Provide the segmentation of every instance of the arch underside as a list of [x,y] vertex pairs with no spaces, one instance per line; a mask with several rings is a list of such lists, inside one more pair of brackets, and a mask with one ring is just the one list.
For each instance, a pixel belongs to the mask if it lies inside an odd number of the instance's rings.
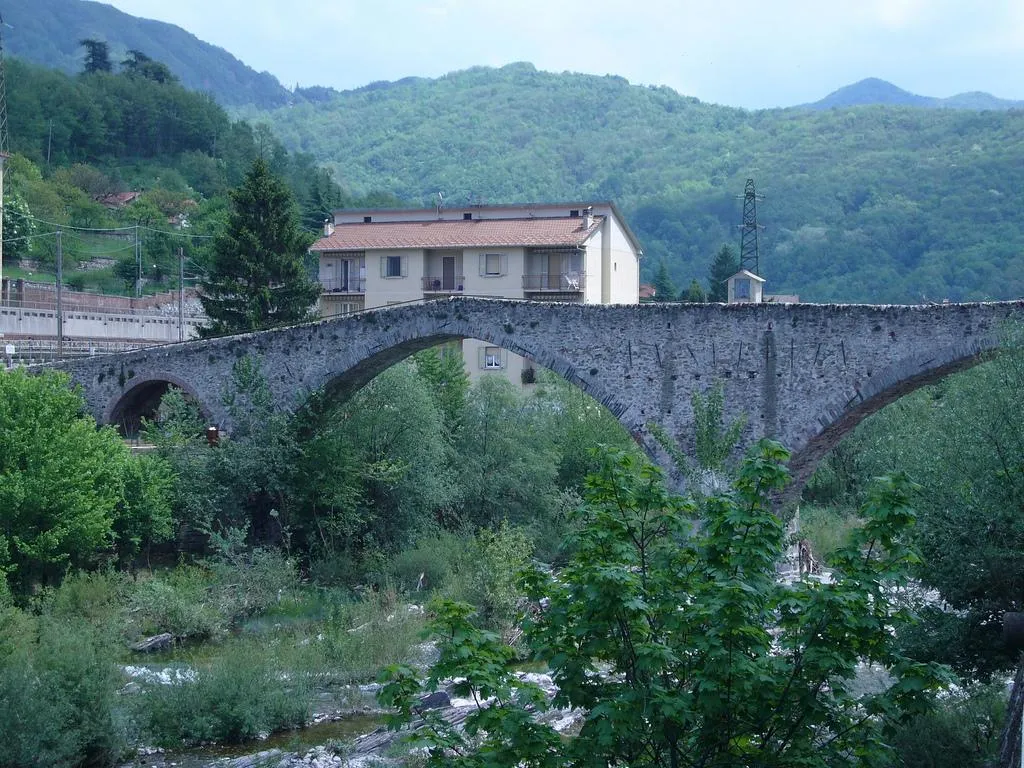
[[210,411],[195,393],[190,385],[174,375],[167,374],[150,376],[136,383],[110,404],[103,418],[103,423],[115,426],[125,438],[138,435],[143,418],[150,420],[155,418],[161,401],[171,387],[181,390],[188,399],[196,404],[205,418],[209,419]]
[[[993,343],[978,343],[970,346],[967,350],[957,349],[941,356],[932,355],[923,360],[919,357],[892,367],[877,377],[878,383],[870,389],[864,388],[850,401],[835,408],[825,409],[827,416],[819,419],[822,429],[803,446],[794,452],[789,465],[793,481],[783,494],[786,500],[796,499],[821,460],[866,418],[899,399],[923,387],[992,359],[999,344]],[[902,378],[894,372],[904,372]]]
[[344,402],[384,371],[418,352],[443,344],[469,337],[449,334],[435,334],[415,338],[400,342],[364,358],[354,365],[330,378],[322,389],[325,396],[335,402]]

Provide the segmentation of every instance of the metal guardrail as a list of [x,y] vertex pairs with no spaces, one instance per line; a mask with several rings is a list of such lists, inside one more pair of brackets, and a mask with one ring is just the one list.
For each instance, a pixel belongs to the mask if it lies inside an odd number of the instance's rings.
[[366,287],[366,278],[349,278],[348,280],[338,279],[332,279],[320,280],[322,293],[340,293],[361,294],[365,293]]
[[[88,355],[107,354],[130,351],[147,347],[161,345],[169,342],[157,341],[148,342],[144,340],[120,341],[80,339],[64,339],[62,346],[65,355]],[[14,356],[19,357],[36,353],[56,353],[59,346],[56,339],[5,339],[0,341],[0,350],[7,346],[13,346],[15,350]]]
[[423,291],[430,293],[456,293],[460,294],[464,292],[465,276],[453,276],[449,278],[433,276],[426,276],[422,278]]
[[[89,306],[66,301],[61,303],[63,312],[68,313],[108,315],[120,315],[166,317],[178,317],[176,305],[162,305],[168,309],[162,312],[155,308],[122,308]],[[36,302],[12,300],[6,300],[0,303],[0,309],[16,309],[38,311],[56,312],[57,307],[55,302]],[[183,316],[187,319],[205,319],[205,314],[186,310]]]
[[530,291],[579,292],[584,290],[585,280],[585,275],[578,272],[568,272],[557,274],[526,274],[522,276],[524,290]]

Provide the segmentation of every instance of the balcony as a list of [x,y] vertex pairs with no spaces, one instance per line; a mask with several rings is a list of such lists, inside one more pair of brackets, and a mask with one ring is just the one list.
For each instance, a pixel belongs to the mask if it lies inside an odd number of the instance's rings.
[[424,293],[447,294],[454,294],[463,293],[465,282],[464,276],[449,276],[445,277],[431,276],[422,278]]
[[523,288],[525,292],[579,293],[584,291],[585,275],[579,272],[568,272],[557,274],[523,274]]
[[357,294],[365,294],[366,282],[365,278],[350,278],[346,280],[340,279],[332,279],[320,280],[322,287],[320,292],[324,293]]

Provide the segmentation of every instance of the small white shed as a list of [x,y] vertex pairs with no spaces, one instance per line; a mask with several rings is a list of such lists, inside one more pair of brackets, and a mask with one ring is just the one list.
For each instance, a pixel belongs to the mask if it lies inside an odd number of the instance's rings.
[[766,280],[747,270],[742,269],[727,280],[728,292],[727,303],[761,303],[763,299],[763,287]]

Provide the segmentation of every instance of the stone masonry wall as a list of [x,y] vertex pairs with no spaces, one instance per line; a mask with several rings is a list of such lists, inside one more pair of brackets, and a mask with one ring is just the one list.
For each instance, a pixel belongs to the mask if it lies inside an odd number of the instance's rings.
[[1000,326],[1024,316],[1024,302],[919,306],[812,305],[664,305],[601,306],[457,298],[420,305],[388,308],[283,329],[162,347],[60,364],[82,387],[91,411],[102,421],[112,421],[149,382],[168,381],[189,391],[203,405],[210,419],[230,431],[230,421],[220,399],[235,360],[250,354],[258,358],[280,408],[297,409],[310,393],[325,388],[336,397],[346,397],[386,368],[418,350],[454,338],[475,337],[526,356],[564,376],[602,402],[652,455],[659,455],[648,426],[655,421],[688,450],[693,444],[691,395],[723,381],[728,420],[745,413],[744,446],[767,434],[780,440],[794,452],[791,466],[800,486],[822,455],[867,415],[915,388],[979,361],[998,345]]

